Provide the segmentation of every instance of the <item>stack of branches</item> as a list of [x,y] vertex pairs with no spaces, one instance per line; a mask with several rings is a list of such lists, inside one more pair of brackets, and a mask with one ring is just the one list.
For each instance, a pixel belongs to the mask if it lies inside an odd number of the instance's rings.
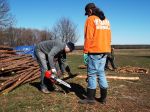
[[39,67],[37,62],[36,61],[31,55],[23,54],[18,54],[17,51],[13,50],[11,47],[5,46],[0,46],[0,94],[5,94],[11,91],[18,86],[32,81],[40,77]]
[[116,71],[119,73],[134,73],[139,74],[137,73],[144,74],[148,74],[149,70],[150,69],[138,67],[126,66],[124,67],[118,67]]

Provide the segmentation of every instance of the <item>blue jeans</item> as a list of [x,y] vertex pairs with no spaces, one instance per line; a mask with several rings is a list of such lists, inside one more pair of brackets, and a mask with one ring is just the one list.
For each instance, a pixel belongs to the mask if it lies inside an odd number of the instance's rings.
[[88,61],[87,66],[88,66],[87,70],[88,74],[88,88],[91,89],[96,89],[97,85],[97,77],[98,79],[99,87],[102,88],[107,89],[105,88],[109,88],[108,87],[107,79],[106,79],[104,67],[105,67],[106,59],[107,55],[104,56],[103,54],[96,55],[92,55],[90,53],[88,56]]
[[44,82],[45,71],[48,70],[47,61],[46,56],[43,52],[38,49],[35,49],[35,55],[39,64],[41,73],[40,80],[41,78],[41,86],[40,84],[41,88],[47,88],[45,83]]

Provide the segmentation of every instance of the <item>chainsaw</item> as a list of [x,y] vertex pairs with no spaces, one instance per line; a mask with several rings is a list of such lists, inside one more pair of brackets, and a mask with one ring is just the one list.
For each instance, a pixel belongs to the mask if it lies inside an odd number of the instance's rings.
[[49,79],[53,79],[52,82],[56,82],[55,81],[59,82],[59,83],[64,85],[65,86],[69,88],[71,88],[71,86],[69,84],[62,80],[57,77],[56,74],[55,74],[50,71],[46,71],[45,73],[45,77]]

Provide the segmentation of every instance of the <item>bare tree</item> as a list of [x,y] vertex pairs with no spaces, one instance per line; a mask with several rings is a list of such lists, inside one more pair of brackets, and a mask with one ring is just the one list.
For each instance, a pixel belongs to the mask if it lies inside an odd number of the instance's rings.
[[10,28],[6,28],[2,30],[0,30],[0,45],[8,45],[13,47],[17,46],[26,45],[34,45],[40,42],[41,41],[48,40],[52,39],[52,35],[50,31],[48,30],[42,30],[26,28],[20,28],[8,27]]
[[75,43],[76,42],[77,42],[79,36],[77,34],[76,27],[72,21],[66,18],[61,18],[56,24],[52,30],[53,37],[55,38],[59,38],[64,42],[69,42],[70,41]]
[[40,41],[51,40],[52,39],[52,35],[50,31],[48,29],[44,29],[46,30],[40,31]]
[[6,27],[12,25],[12,24],[14,20],[12,16],[9,11],[10,11],[9,6],[7,0],[0,0],[0,28],[3,29],[1,28]]

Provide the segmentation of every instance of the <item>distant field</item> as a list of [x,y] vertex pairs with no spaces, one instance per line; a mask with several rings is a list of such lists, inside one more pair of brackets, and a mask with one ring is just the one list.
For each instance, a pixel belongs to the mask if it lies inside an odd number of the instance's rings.
[[[66,92],[66,94],[57,92],[51,92],[51,94],[44,94],[39,91],[39,80],[36,80],[33,82],[20,86],[8,94],[0,96],[0,112],[150,112],[150,73],[146,74],[129,74],[117,73],[113,71],[106,71],[108,77],[110,75],[119,76],[138,77],[141,79],[137,81],[123,80],[116,80],[108,79],[109,84],[107,104],[103,105],[98,102],[94,105],[82,105],[77,103],[79,99],[84,97],[85,95],[86,87],[86,83],[85,79],[80,79],[76,77],[66,79],[65,81],[67,81],[73,87],[69,91],[66,87],[62,87]],[[150,71],[150,49],[115,49],[115,54],[116,60],[115,60],[117,67],[121,67],[128,66],[148,68]],[[75,74],[77,73],[81,75],[86,75],[86,69],[78,69],[79,65],[83,64],[83,59],[82,55],[83,55],[82,51],[79,50],[74,52],[69,55],[68,56],[68,63],[71,67],[72,73]],[[97,86],[96,98],[100,97],[99,96],[99,90]]]

